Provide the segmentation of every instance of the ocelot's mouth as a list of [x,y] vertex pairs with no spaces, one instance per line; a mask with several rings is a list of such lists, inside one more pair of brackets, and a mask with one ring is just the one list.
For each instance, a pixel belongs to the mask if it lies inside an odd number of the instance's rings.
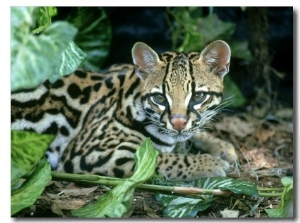
[[188,140],[188,139],[193,135],[185,131],[183,132],[177,131],[179,132],[174,132],[171,134],[174,139],[178,142],[180,142]]
[[188,134],[182,135],[184,134],[179,134],[173,138],[178,142],[180,142],[188,140],[191,136],[192,135],[186,135]]

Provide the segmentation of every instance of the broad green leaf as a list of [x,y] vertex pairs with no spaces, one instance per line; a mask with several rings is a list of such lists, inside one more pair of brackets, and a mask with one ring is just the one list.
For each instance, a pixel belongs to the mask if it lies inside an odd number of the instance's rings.
[[87,53],[87,58],[81,67],[87,70],[99,71],[102,69],[101,66],[104,61],[109,53],[111,38],[112,33],[110,24],[107,16],[104,9],[100,7],[77,7],[72,9],[70,14],[67,20],[80,30],[75,37],[74,41],[83,51]]
[[42,158],[44,156],[45,152],[54,138],[54,136],[50,135],[43,135],[32,132],[24,131],[11,131],[11,180],[12,182],[21,177],[29,173],[38,163]]
[[258,195],[257,186],[254,184],[250,182],[242,180],[231,179],[227,179],[227,180],[222,181],[218,186],[219,189],[224,190],[228,190],[236,194],[248,195],[249,196],[258,197]]
[[47,160],[43,159],[39,163],[37,167],[33,173],[25,182],[20,188],[12,191],[11,202],[11,214],[13,215],[19,211],[33,204],[36,200],[41,194],[48,183],[51,179],[51,168]]
[[203,211],[206,209],[210,206],[212,201],[213,201],[212,196],[206,196],[206,199],[187,198],[174,195],[170,195],[158,194],[156,197],[157,201],[163,205],[164,206],[163,215],[164,217],[181,218],[188,218],[186,217],[193,218],[199,211]]
[[53,83],[54,82],[62,76],[69,74],[75,71],[81,64],[85,59],[87,55],[72,41],[64,51],[62,52],[61,57],[61,63],[54,69],[52,74],[49,77],[49,81]]
[[11,7],[11,59],[11,63],[12,67],[13,65],[17,59],[18,53],[22,48],[22,46],[26,46],[26,42],[27,38],[26,39],[24,38],[30,36],[30,30],[33,25],[34,27],[34,24],[37,18],[37,8],[33,7]]
[[[175,9],[171,12],[175,20],[178,24],[178,29],[180,29],[183,35],[183,41],[181,45],[176,50],[181,52],[184,51],[199,51],[203,49],[207,44],[215,40],[220,39],[224,36],[230,36],[233,34],[235,27],[235,23],[225,22],[219,19],[217,15],[212,13],[205,17],[195,16],[197,17],[192,17],[192,13],[190,12],[188,8],[178,8],[180,9]],[[182,37],[177,34],[177,38],[182,38]]]
[[[203,198],[189,198],[183,197],[176,195],[165,195],[157,194],[156,198],[164,207],[164,211],[163,213],[164,217],[180,218],[185,217],[195,217],[197,212],[206,210],[212,203],[212,201],[216,198],[210,194],[201,196]],[[190,182],[189,186],[196,187],[204,189],[215,189],[228,190],[234,193],[248,195],[256,197],[258,196],[257,186],[250,182],[223,177],[213,177],[211,178],[205,178]],[[175,186],[179,186],[183,185],[188,186],[187,183],[185,182],[165,182],[166,184]]]
[[249,45],[247,41],[243,41],[233,40],[231,41],[230,42],[231,56],[235,58],[245,59],[245,60],[249,61],[253,60],[253,57],[249,48]]
[[129,211],[131,207],[133,196],[134,189],[137,185],[141,184],[149,179],[153,174],[155,170],[156,164],[156,159],[158,152],[154,148],[150,140],[151,139],[146,139],[144,143],[137,149],[136,155],[136,162],[135,171],[132,177],[130,177],[110,191],[99,197],[99,198],[95,204],[89,205],[77,210],[75,210],[71,213],[78,217],[93,218],[102,218],[106,217],[115,218],[119,218]]
[[11,12],[11,86],[11,90],[14,91],[24,89],[34,88],[46,80],[53,72],[55,68],[60,66],[61,62],[61,55],[65,49],[66,50],[76,34],[77,30],[73,25],[63,21],[54,23],[49,26],[39,35],[34,35],[30,33],[31,26],[35,23],[34,16],[34,9],[25,7],[12,7]]
[[[211,14],[208,16],[203,18],[199,18],[196,25],[196,30],[195,30],[191,33],[191,37],[190,39],[192,43],[194,41],[199,44],[193,46],[190,44],[185,47],[185,50],[189,51],[197,49],[203,49],[206,45],[207,44],[215,40],[220,39],[221,39],[223,35],[226,35],[231,36],[233,33],[235,28],[235,24],[233,23],[221,21],[216,14]],[[199,41],[199,33],[201,33],[201,40],[203,41]]]
[[211,178],[205,178],[195,181],[195,185],[198,187],[208,189],[215,189],[228,190],[236,194],[240,194],[247,195],[255,197],[258,197],[258,193],[257,186],[251,182],[224,177],[213,177]]
[[294,199],[293,188],[293,178],[291,177],[283,177],[281,180],[281,181],[284,186],[284,191],[282,192],[280,204],[279,204],[278,208],[274,209],[267,209],[265,210],[270,218],[293,218],[293,203]]

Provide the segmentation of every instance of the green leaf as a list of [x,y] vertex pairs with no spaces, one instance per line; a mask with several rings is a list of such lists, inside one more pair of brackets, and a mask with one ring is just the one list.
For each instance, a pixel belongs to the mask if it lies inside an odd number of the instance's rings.
[[209,187],[216,188],[217,188],[224,191],[227,190],[232,192],[236,194],[248,195],[249,196],[256,197],[256,199],[259,195],[258,193],[257,186],[253,183],[248,181],[235,179],[231,178],[223,177],[214,177],[209,179],[209,183],[211,186]]
[[240,194],[247,195],[255,197],[258,197],[258,193],[257,186],[251,182],[231,178],[223,177],[213,177],[209,178],[206,178],[200,179],[194,182],[194,186],[207,189],[215,189],[228,190],[236,194]]
[[173,42],[177,43],[179,38],[180,40],[183,34],[183,40],[181,46],[177,47],[176,51],[190,51],[201,50],[209,43],[217,39],[222,39],[223,36],[230,36],[233,34],[236,25],[233,23],[221,21],[216,14],[212,13],[205,17],[195,16],[196,17],[191,16],[195,13],[196,8],[173,8],[172,10],[168,8],[168,11],[174,18],[177,24],[177,29],[172,28]]
[[278,208],[274,209],[267,209],[265,210],[270,218],[292,218],[293,216],[293,197],[294,199],[293,190],[293,178],[291,177],[283,177],[281,180],[281,181],[284,186],[284,191],[282,192],[280,204],[279,204]]
[[39,8],[40,14],[39,23],[39,27],[33,31],[31,32],[34,34],[40,33],[41,32],[46,28],[52,24],[51,20],[53,16],[57,15],[57,11],[56,7],[41,7]]
[[197,48],[192,48],[192,44],[189,44],[189,48],[184,49],[188,51],[198,49],[202,49],[206,46],[205,45],[217,39],[223,38],[221,37],[225,35],[231,36],[233,34],[236,25],[233,23],[221,21],[216,14],[210,14],[209,16],[202,18],[198,18],[197,20],[196,30],[192,32],[191,32],[196,39],[199,35],[200,32],[202,41],[200,45],[199,41],[200,43],[199,39],[197,42],[199,47]]
[[84,61],[87,55],[72,41],[64,51],[62,52],[61,57],[61,63],[55,68],[53,72],[49,77],[49,81],[53,83],[54,82],[62,76],[69,74],[73,72],[81,65],[82,61]]
[[33,173],[22,186],[21,188],[12,191],[11,202],[11,214],[13,215],[19,211],[33,204],[39,196],[40,196],[47,184],[51,179],[51,168],[48,162],[44,159],[38,164],[38,166],[37,167]]
[[150,139],[146,139],[144,143],[139,147],[135,155],[136,157],[136,162],[135,171],[132,177],[127,179],[122,183],[117,186],[112,190],[101,196],[99,198],[95,204],[89,205],[77,210],[75,210],[71,213],[78,217],[93,218],[102,218],[106,217],[117,218],[121,217],[128,212],[131,207],[133,196],[134,189],[137,185],[141,184],[151,178],[155,170],[156,164],[156,158],[158,154],[158,151],[154,149]]
[[53,72],[61,66],[61,54],[68,48],[70,43],[73,39],[77,32],[77,28],[67,22],[62,21],[60,22],[56,22],[47,27],[40,35],[34,35],[30,33],[30,28],[35,22],[35,12],[34,8],[28,7],[12,7],[11,12],[11,70],[11,90],[14,91],[22,89],[28,89],[36,87],[47,79]]
[[232,40],[231,42],[230,40],[230,45],[231,53],[232,57],[243,59],[249,61],[249,63],[252,59],[253,61],[253,57],[250,50],[249,51],[249,46],[248,41],[244,41]]
[[51,20],[53,16],[57,15],[57,11],[56,7],[41,7],[40,10],[41,16],[39,20],[39,26],[43,26],[52,24],[51,23]]
[[164,206],[163,215],[164,217],[181,218],[188,218],[186,217],[193,218],[199,211],[203,211],[206,209],[210,206],[212,201],[213,201],[212,196],[206,196],[205,200],[203,199],[189,198],[172,195],[157,194],[156,197],[157,201],[163,205]]
[[77,7],[72,9],[70,14],[67,20],[80,30],[75,37],[74,41],[83,51],[87,53],[87,58],[81,66],[83,69],[96,71],[100,71],[101,67],[109,52],[112,32],[110,24],[107,16],[104,9],[100,7]]
[[[160,204],[164,205],[164,211],[163,213],[164,217],[180,218],[185,217],[194,217],[199,211],[203,211],[207,209],[212,203],[215,198],[212,194],[204,195],[200,198],[189,198],[183,197],[176,195],[165,195],[157,194],[156,198]],[[236,194],[240,194],[249,195],[256,197],[258,196],[258,193],[256,185],[250,182],[223,177],[213,177],[211,178],[203,178],[189,183],[189,187],[190,186],[196,187],[204,189],[216,189],[227,190],[231,191]],[[183,185],[188,186],[186,182],[165,182],[165,184],[176,186],[180,186]]]
[[22,187],[12,191],[11,203],[12,213],[13,214],[24,208],[29,206],[33,204],[35,201],[40,195],[51,178],[51,168],[48,162],[45,159],[41,161],[40,162],[37,167],[33,173],[25,182],[22,186]]
[[54,138],[54,136],[50,135],[43,135],[32,132],[22,131],[11,131],[11,181],[13,182],[19,178],[29,173],[38,163],[44,155],[47,149]]
[[234,81],[231,79],[230,74],[228,75],[226,75],[223,81],[224,81],[224,98],[229,100],[229,106],[235,107],[244,106],[247,101]]

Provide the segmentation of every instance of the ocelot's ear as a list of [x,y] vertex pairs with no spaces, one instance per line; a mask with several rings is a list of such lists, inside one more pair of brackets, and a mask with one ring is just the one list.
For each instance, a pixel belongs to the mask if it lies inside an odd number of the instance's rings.
[[211,67],[212,71],[214,72],[222,78],[229,72],[230,59],[231,53],[229,45],[225,42],[221,40],[216,40],[208,45],[205,49],[201,52],[200,59],[201,60]]
[[159,57],[156,52],[147,45],[146,44],[141,42],[136,42],[138,43],[135,43],[132,49],[132,54],[133,62],[136,67],[136,72],[139,77],[144,80],[149,74],[154,73],[157,68],[157,67],[161,62],[159,59]]

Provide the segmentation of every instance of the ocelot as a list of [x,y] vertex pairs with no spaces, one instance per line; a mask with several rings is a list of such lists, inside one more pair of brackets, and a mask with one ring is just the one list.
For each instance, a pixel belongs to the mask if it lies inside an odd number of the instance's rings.
[[[115,65],[100,73],[87,72],[79,69],[72,74],[61,78],[53,83],[46,81],[35,89],[18,92],[11,95],[11,128],[17,130],[30,130],[35,132],[57,134],[46,154],[47,158],[53,169],[64,172],[77,173],[88,173],[119,177],[129,177],[133,172],[135,163],[134,154],[137,148],[149,136],[154,146],[160,153],[157,159],[157,172],[171,180],[194,180],[202,177],[217,176],[225,176],[230,164],[235,162],[237,157],[234,147],[229,143],[214,137],[203,130],[204,125],[216,114],[220,111],[219,106],[223,96],[223,77],[229,71],[230,57],[230,47],[224,41],[218,40],[208,44],[201,53],[195,52],[181,53],[168,51],[159,55],[145,43],[137,42],[132,49],[132,56],[134,65]],[[194,155],[175,153],[175,148],[182,152],[186,147],[188,143],[209,153]]]

